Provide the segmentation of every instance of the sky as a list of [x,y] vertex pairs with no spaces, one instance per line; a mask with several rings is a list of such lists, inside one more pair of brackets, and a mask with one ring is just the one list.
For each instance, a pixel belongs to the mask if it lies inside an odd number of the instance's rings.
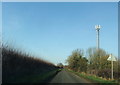
[[65,61],[74,49],[82,49],[86,52],[87,49],[91,47],[96,47],[96,34],[95,25],[99,24],[101,25],[100,34],[100,47],[109,53],[111,53],[116,56],[118,56],[118,3],[116,2],[58,2],[60,3],[54,2],[44,2],[46,3],[40,2],[17,2],[19,3],[11,2],[12,3],[3,2],[2,5],[2,28],[3,42],[6,42],[25,51],[37,56],[40,58],[47,60],[55,64],[60,63],[66,64],[65,63]]
[[3,2],[119,2],[119,0],[0,0]]

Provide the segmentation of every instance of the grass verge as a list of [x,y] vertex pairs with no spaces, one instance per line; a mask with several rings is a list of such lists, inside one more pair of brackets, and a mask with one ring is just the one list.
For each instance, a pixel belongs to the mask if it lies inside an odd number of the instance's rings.
[[66,69],[66,70],[75,74],[81,77],[94,83],[101,83],[103,85],[105,84],[106,85],[107,83],[111,85],[120,85],[116,80],[107,80],[104,78],[98,77],[94,75],[89,75],[84,73],[76,72],[72,70],[68,69]]
[[[14,78],[14,81],[16,81],[12,83],[48,83],[51,79],[53,77],[57,74],[58,70],[59,69],[55,70],[42,74],[34,75],[25,76],[20,78]],[[13,80],[13,79],[12,78],[12,80]]]

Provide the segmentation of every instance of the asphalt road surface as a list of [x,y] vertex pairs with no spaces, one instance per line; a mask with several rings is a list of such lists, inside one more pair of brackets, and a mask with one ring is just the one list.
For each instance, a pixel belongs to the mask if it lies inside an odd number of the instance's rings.
[[72,73],[67,71],[64,69],[58,73],[51,81],[50,83],[92,83],[88,81]]

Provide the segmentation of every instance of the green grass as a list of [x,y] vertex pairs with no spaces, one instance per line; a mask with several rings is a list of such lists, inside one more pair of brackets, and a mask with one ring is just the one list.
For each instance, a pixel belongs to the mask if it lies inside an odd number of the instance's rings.
[[98,77],[94,75],[89,75],[84,73],[74,72],[76,71],[66,69],[66,70],[75,74],[81,77],[90,81],[94,83],[102,83],[102,85],[107,84],[105,83],[110,83],[110,85],[112,84],[113,85],[117,84],[115,80],[107,80],[103,78]]
[[[52,77],[57,73],[55,72],[59,70],[54,70],[52,71],[51,71],[47,73],[42,74],[34,75],[25,76],[20,78],[14,78],[14,83],[47,83],[51,77]],[[13,80],[13,79],[12,78],[12,80]]]

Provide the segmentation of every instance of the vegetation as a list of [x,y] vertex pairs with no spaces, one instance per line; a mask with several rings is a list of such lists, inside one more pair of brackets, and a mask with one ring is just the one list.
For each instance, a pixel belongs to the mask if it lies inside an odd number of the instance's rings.
[[69,67],[70,68],[74,70],[75,71],[82,72],[86,72],[87,71],[87,67],[88,63],[87,65],[88,60],[84,57],[83,56],[83,50],[76,49],[78,50],[75,50],[71,53],[73,54],[69,56],[67,60]]
[[119,85],[117,84],[119,83],[114,80],[109,80],[111,79],[107,80],[106,78],[98,77],[95,75],[90,75],[89,73],[89,75],[83,72],[82,73],[73,71],[74,70],[67,69],[66,70],[71,72],[75,74],[88,80],[89,81],[93,82],[94,83],[99,83],[99,85],[102,84],[100,85],[105,85],[103,84],[107,85],[105,84],[108,83],[108,85]]
[[[87,57],[88,55],[87,59],[84,57],[83,56],[84,53],[83,50],[78,49],[73,51],[72,54],[73,55],[68,56],[67,62],[68,64],[68,68],[72,69],[73,71],[81,73],[82,72],[92,75],[95,75],[99,77],[106,78],[108,81],[111,77],[111,61],[109,61],[107,60],[109,56],[109,55],[106,51],[102,49],[96,50],[96,48],[88,48],[87,52],[86,50]],[[120,76],[117,75],[120,75],[120,68],[117,67],[120,67],[120,63],[119,62],[120,60],[119,60],[117,61],[116,61],[112,64],[114,64],[114,79],[120,81]]]
[[27,83],[25,82],[29,83],[27,82],[32,83],[45,83],[49,82],[52,78],[53,77],[57,74],[58,70],[57,69],[46,73],[34,75],[32,74],[33,75],[29,75],[22,77],[20,77],[16,79],[14,79],[15,82],[13,83]]
[[[91,74],[94,74],[100,77],[109,78],[107,79],[111,78],[111,61],[109,61],[107,60],[109,56],[109,54],[105,53],[107,52],[102,49],[98,49],[100,50],[98,51],[94,48],[90,48],[87,50],[89,57],[88,59],[89,61],[88,69]],[[115,61],[114,64],[114,78],[117,79],[118,79],[118,73],[119,75],[118,68],[118,61]]]
[[[41,75],[43,75],[41,77],[40,79],[40,77],[41,76],[37,77],[36,78],[39,78],[39,82],[43,81],[42,80],[40,80],[45,78],[43,78],[42,77],[46,75],[44,75],[42,74],[46,74],[48,78],[48,75],[47,74],[57,69],[57,67],[53,64],[48,62],[41,59],[35,58],[32,56],[23,52],[18,50],[19,49],[14,49],[10,47],[6,46],[3,46],[2,49],[2,83],[13,83],[17,81],[18,82],[16,83],[21,83],[21,81],[18,81],[16,80],[23,79],[21,80],[25,82],[29,82],[32,81],[28,78],[30,78],[30,76]],[[35,78],[36,77],[33,77],[34,78]]]
[[63,68],[63,64],[62,63],[58,63],[57,66],[57,67],[62,68]]

